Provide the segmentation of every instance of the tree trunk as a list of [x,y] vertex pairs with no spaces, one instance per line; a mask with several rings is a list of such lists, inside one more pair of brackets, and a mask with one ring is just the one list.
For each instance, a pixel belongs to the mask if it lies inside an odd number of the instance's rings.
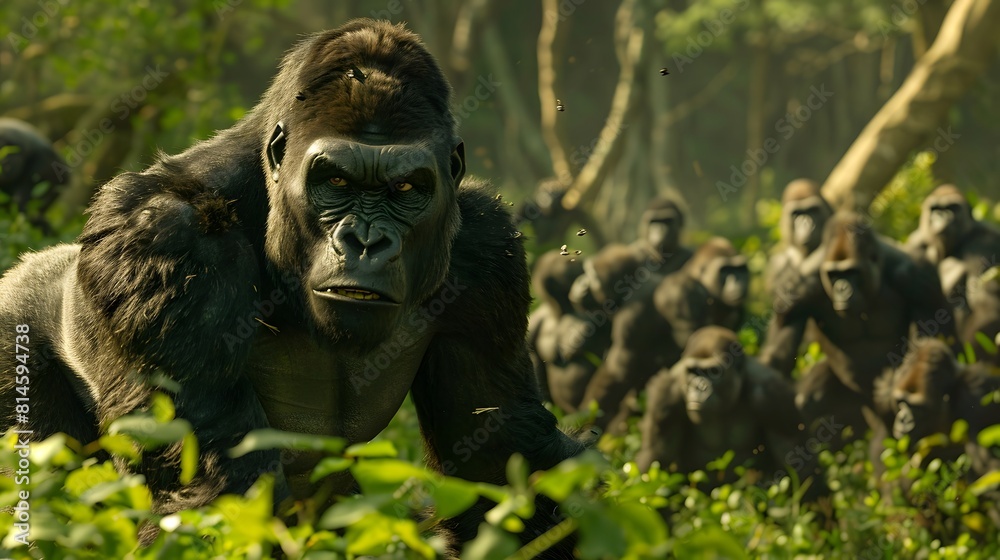
[[900,88],[871,120],[835,167],[823,186],[823,194],[835,207],[864,208],[890,180],[912,151],[937,132],[934,148],[940,151],[947,149],[954,140],[949,131],[941,127],[948,110],[966,92],[996,55],[1000,22],[1000,0],[956,0],[948,12],[933,45],[918,61]]

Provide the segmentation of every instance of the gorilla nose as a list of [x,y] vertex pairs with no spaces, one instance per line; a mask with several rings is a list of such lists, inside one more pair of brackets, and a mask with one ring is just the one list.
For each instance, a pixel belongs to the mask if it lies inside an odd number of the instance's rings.
[[349,262],[369,261],[373,265],[382,265],[395,260],[401,255],[401,244],[397,237],[380,228],[357,223],[348,223],[339,225],[332,236],[333,249]]

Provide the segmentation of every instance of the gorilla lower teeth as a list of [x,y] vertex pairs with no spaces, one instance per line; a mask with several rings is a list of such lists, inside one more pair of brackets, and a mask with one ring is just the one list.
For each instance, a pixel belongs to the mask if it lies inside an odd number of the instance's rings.
[[330,288],[325,291],[331,293],[357,300],[379,300],[380,296],[374,293],[365,291],[346,289],[334,289]]

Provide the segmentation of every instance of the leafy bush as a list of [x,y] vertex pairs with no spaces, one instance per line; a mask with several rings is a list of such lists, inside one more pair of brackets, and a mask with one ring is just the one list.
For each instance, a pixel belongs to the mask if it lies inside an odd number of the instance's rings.
[[[119,475],[109,462],[98,462],[92,455],[101,448],[121,452],[192,437],[184,424],[173,419],[169,401],[158,395],[149,412],[120,419],[112,434],[85,448],[62,434],[30,444],[30,478],[0,478],[0,506],[16,515],[0,517],[0,554],[14,558],[265,558],[280,553],[289,558],[328,559],[370,556],[397,558],[437,558],[446,553],[445,543],[433,530],[440,520],[461,513],[482,496],[494,502],[476,539],[464,546],[462,559],[529,558],[578,530],[577,553],[580,558],[899,558],[990,558],[1000,555],[1000,532],[983,497],[998,487],[997,472],[971,483],[966,480],[968,461],[964,456],[953,463],[931,461],[926,466],[903,452],[909,442],[887,440],[882,481],[875,480],[864,440],[839,453],[820,452],[832,495],[816,504],[802,503],[803,486],[788,477],[752,472],[729,465],[730,453],[690,476],[655,467],[643,475],[631,460],[639,441],[635,425],[627,436],[601,440],[602,454],[593,450],[545,472],[529,473],[525,461],[516,454],[506,466],[510,484],[503,487],[444,477],[399,456],[419,456],[416,438],[408,449],[383,440],[347,447],[340,439],[285,434],[271,430],[252,432],[234,452],[239,453],[277,446],[325,450],[328,456],[317,466],[313,479],[346,470],[359,482],[361,494],[342,497],[326,508],[318,498],[294,505],[295,526],[272,516],[272,478],[265,476],[243,496],[226,495],[201,508],[161,517],[150,512],[150,494],[141,477]],[[532,514],[537,493],[559,502],[563,521],[522,548],[515,537]],[[0,469],[18,472],[17,434],[9,433],[3,440]],[[137,534],[144,523],[155,523],[161,530],[151,546],[140,549]],[[704,491],[703,483],[731,469],[742,476],[734,483]],[[18,544],[22,514],[28,515],[30,548]],[[412,404],[406,403],[398,418],[413,421]],[[950,437],[961,441],[965,433],[959,425]],[[391,429],[405,429],[397,419]]]

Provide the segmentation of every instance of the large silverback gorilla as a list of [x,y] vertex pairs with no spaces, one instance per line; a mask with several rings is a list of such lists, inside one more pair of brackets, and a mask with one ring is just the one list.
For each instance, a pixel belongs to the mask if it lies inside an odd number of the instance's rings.
[[[33,414],[26,426],[39,438],[59,431],[90,442],[111,419],[145,407],[154,374],[163,374],[181,384],[174,397],[178,417],[191,421],[201,449],[200,470],[191,485],[178,482],[179,447],[149,451],[137,468],[153,491],[155,512],[166,513],[204,504],[223,492],[244,492],[263,472],[275,472],[297,497],[308,492],[308,473],[318,458],[309,454],[281,467],[277,452],[258,452],[234,459],[226,454],[250,430],[267,427],[368,441],[382,430],[411,390],[432,468],[470,480],[504,483],[507,457],[520,452],[534,469],[545,469],[581,451],[581,445],[558,430],[554,418],[541,404],[525,342],[530,297],[524,251],[510,217],[485,184],[465,177],[465,151],[449,106],[451,88],[438,65],[415,34],[387,22],[355,19],[338,29],[307,37],[284,58],[278,75],[257,106],[240,122],[178,155],[165,157],[143,172],[122,174],[101,189],[79,243],[29,255],[0,281],[0,361],[1,429],[14,425],[15,332],[26,334],[34,355],[51,348],[58,357],[43,366],[30,361]],[[481,503],[447,525],[461,541],[473,538],[488,504]],[[551,505],[542,508],[522,537],[529,540],[553,523]],[[470,435],[484,430],[490,438],[469,448]]]

